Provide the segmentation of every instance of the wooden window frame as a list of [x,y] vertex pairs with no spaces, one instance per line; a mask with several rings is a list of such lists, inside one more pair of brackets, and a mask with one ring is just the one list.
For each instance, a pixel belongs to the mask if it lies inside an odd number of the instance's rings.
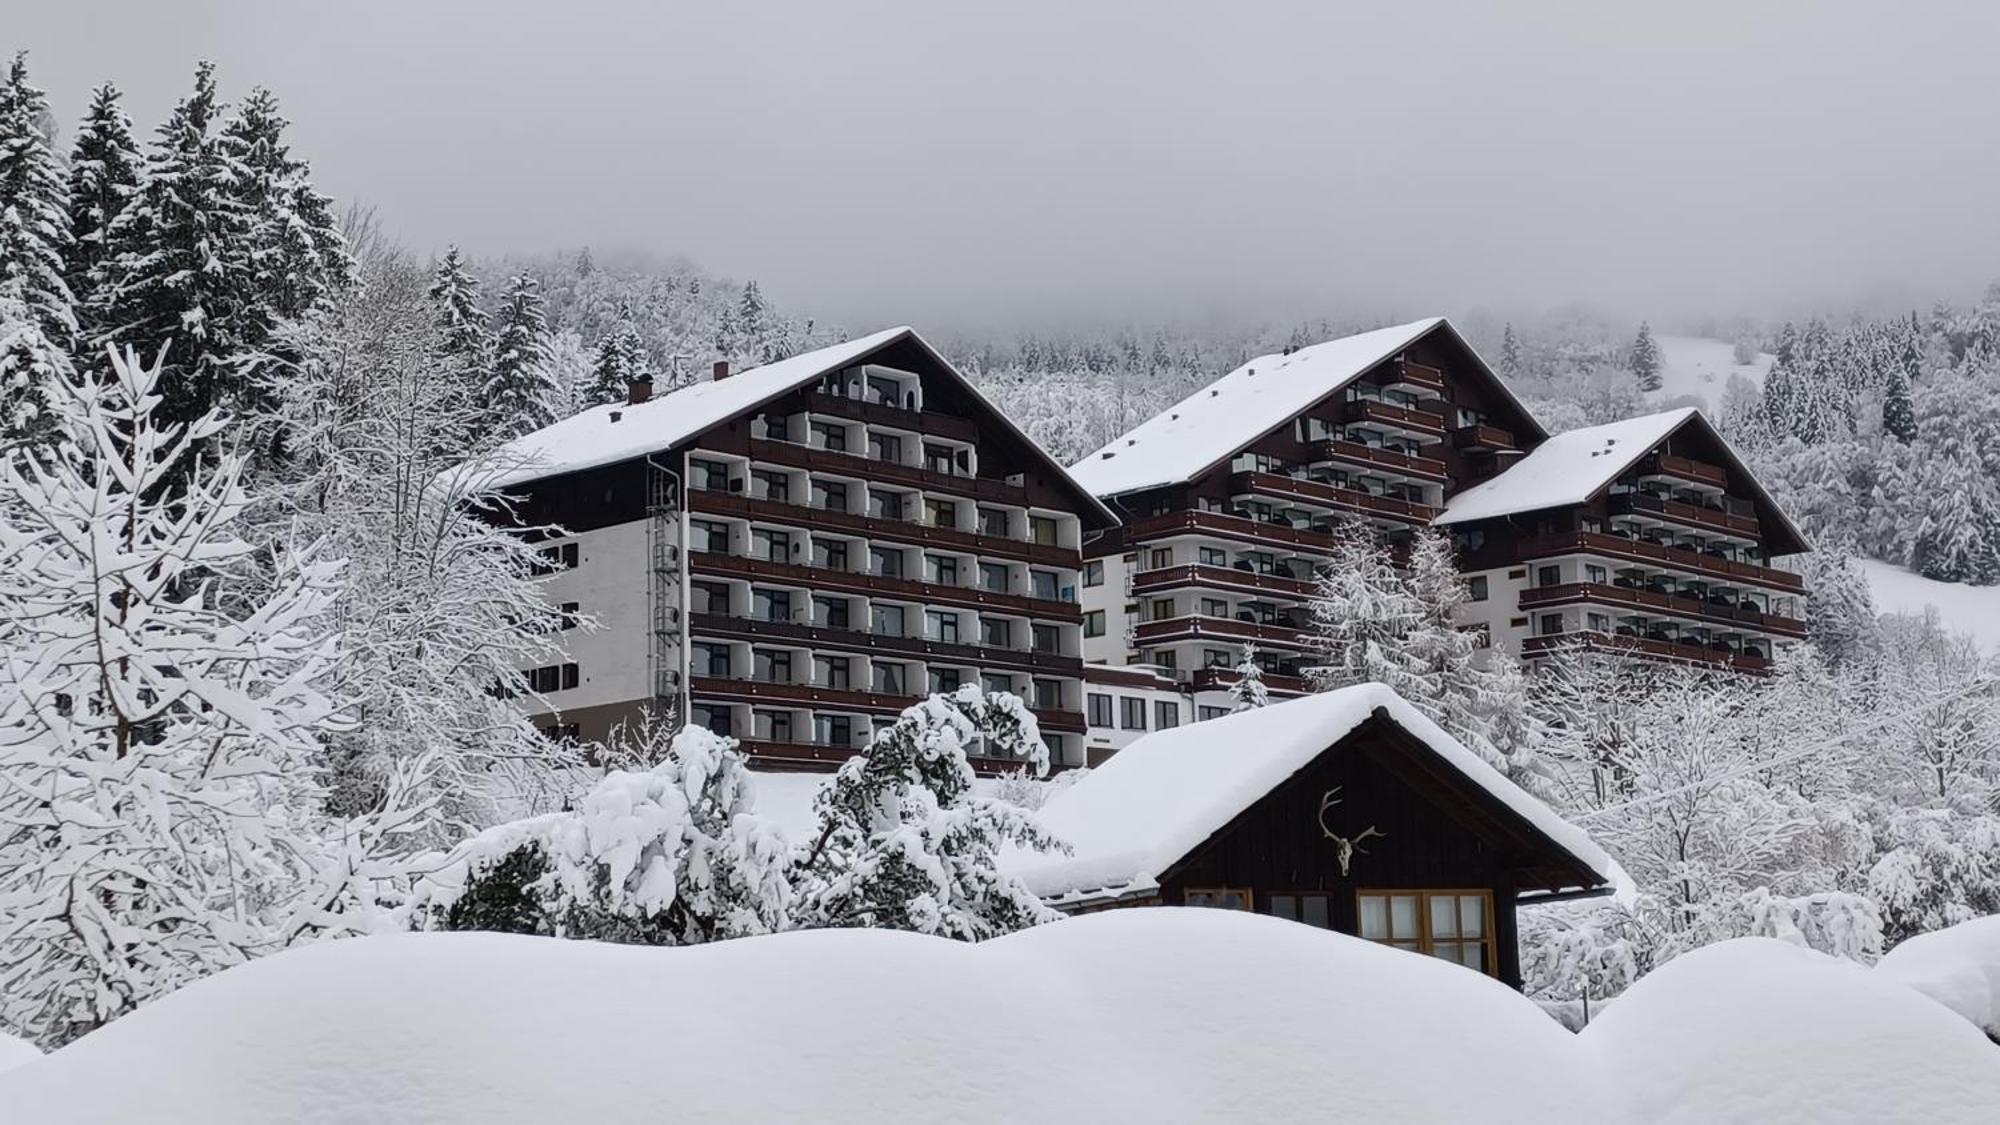
[[[1182,905],[1187,905],[1190,898],[1195,895],[1206,895],[1218,897],[1232,895],[1240,895],[1243,903],[1242,912],[1255,913],[1255,896],[1252,888],[1245,886],[1219,886],[1217,887],[1187,887],[1182,890]],[[1217,907],[1192,907],[1197,908],[1220,909]]]
[[1275,888],[1262,891],[1259,896],[1258,912],[1309,926],[1314,925],[1301,918],[1293,918],[1275,913],[1273,900],[1280,897],[1287,897],[1297,901],[1307,898],[1318,898],[1326,900],[1327,924],[1324,928],[1329,932],[1339,932],[1334,922],[1337,891],[1320,888],[1292,889]]
[[[1355,923],[1356,936],[1362,936],[1362,900],[1367,897],[1417,896],[1419,932],[1417,953],[1433,957],[1436,940],[1431,932],[1430,898],[1434,896],[1481,896],[1484,906],[1483,935],[1478,941],[1484,948],[1482,972],[1489,977],[1499,978],[1495,896],[1490,888],[1358,888],[1354,893]],[[1398,938],[1386,939],[1362,938],[1394,949]],[[1463,936],[1443,940],[1464,943]],[[1463,965],[1463,961],[1451,961],[1447,963]]]

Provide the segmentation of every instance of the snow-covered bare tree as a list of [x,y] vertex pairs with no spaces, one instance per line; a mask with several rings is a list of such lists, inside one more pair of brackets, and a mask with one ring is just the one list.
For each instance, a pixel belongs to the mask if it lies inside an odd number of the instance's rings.
[[0,465],[0,897],[0,1023],[53,1044],[87,1031],[193,979],[298,939],[338,905],[313,897],[324,888],[314,869],[323,842],[306,810],[316,803],[315,757],[340,705],[324,691],[335,660],[329,612],[337,568],[310,547],[278,557],[263,596],[240,609],[220,595],[220,584],[250,561],[254,548],[236,535],[246,503],[237,455],[191,470],[170,500],[160,499],[186,447],[220,432],[213,414],[184,429],[162,423],[161,364],[145,365],[129,354],[113,357],[107,374],[54,383],[57,437],[45,451],[18,454]]
[[1048,753],[1033,715],[1018,697],[1003,693],[985,694],[971,684],[952,695],[935,695],[905,710],[895,723],[878,730],[866,751],[844,762],[814,802],[820,828],[814,841],[800,849],[792,878],[800,896],[797,920],[800,926],[908,929],[973,942],[1048,921],[1056,916],[1030,889],[998,868],[998,855],[1005,844],[1040,850],[1065,850],[1024,807],[974,793],[967,748],[982,738],[993,756],[1021,756],[1039,775],[1048,769]]

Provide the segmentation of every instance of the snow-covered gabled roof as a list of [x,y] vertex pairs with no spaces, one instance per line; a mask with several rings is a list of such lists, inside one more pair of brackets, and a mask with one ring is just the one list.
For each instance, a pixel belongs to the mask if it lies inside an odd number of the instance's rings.
[[1005,865],[1036,893],[1057,904],[1133,896],[1157,889],[1160,877],[1244,812],[1380,712],[1435,755],[1437,760],[1516,814],[1598,880],[1597,887],[1629,883],[1614,861],[1586,834],[1499,773],[1385,685],[1370,682],[1144,735],[1046,804],[1039,813],[1044,828],[1073,846],[1072,855],[1008,852]]
[[1682,408],[1611,423],[1566,431],[1548,439],[1527,456],[1498,475],[1452,497],[1434,524],[1448,525],[1586,502],[1698,412],[1692,408]]
[[[1079,461],[1069,471],[1083,486],[1101,498],[1188,481],[1230,457],[1439,328],[1478,362],[1483,362],[1444,317],[1431,317],[1307,346],[1291,353],[1261,355],[1214,381]],[[1496,375],[1493,380],[1501,395],[1520,408],[1520,404]]]
[[498,490],[531,481],[621,462],[678,447],[708,430],[902,342],[913,344],[985,410],[981,423],[999,425],[1049,468],[1055,479],[1070,486],[1083,506],[1084,525],[1114,526],[1117,518],[1080,484],[912,328],[902,325],[743,371],[722,380],[699,382],[633,405],[619,403],[599,406],[517,438],[471,467],[481,490]]

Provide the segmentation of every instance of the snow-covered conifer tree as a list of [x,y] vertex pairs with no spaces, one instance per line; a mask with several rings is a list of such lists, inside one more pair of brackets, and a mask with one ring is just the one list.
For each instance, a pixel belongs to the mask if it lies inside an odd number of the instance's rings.
[[22,443],[36,441],[48,434],[53,423],[48,400],[56,381],[68,377],[72,367],[66,349],[45,334],[38,318],[17,297],[0,295],[0,457]]
[[1907,445],[1917,437],[1917,425],[1911,397],[1910,379],[1903,364],[1894,364],[1889,367],[1883,394],[1882,411],[1882,429],[1901,443]]
[[70,242],[66,193],[59,161],[43,128],[49,116],[43,92],[28,82],[25,51],[15,55],[0,88],[0,297],[20,301],[44,337],[66,346],[76,327],[72,295],[64,277],[64,261]]
[[355,266],[347,251],[329,200],[312,189],[308,164],[293,157],[283,135],[287,122],[280,114],[276,98],[267,89],[254,89],[223,128],[219,144],[242,172],[236,184],[238,200],[250,219],[247,237],[256,302],[264,309],[260,319],[266,326],[297,318],[331,299],[335,293],[353,283]]
[[820,825],[815,840],[801,847],[793,878],[800,896],[798,924],[809,927],[864,927],[906,929],[973,942],[1048,921],[1056,917],[1024,884],[999,870],[997,858],[1006,843],[1045,851],[1065,847],[1040,828],[1031,812],[1002,800],[976,795],[966,752],[975,739],[985,739],[994,754],[1022,756],[1040,775],[1049,763],[1034,716],[1018,698],[1001,692],[988,696],[969,684],[953,696],[935,695],[905,710],[893,725],[879,729],[866,751],[845,761],[814,802]]
[[1518,378],[1522,373],[1522,354],[1520,342],[1510,321],[1504,327],[1500,359],[1500,374],[1509,379]]
[[1630,351],[1629,366],[1641,390],[1650,392],[1660,390],[1662,385],[1662,356],[1648,324],[1643,321]]
[[[67,199],[70,236],[63,273],[80,310],[89,307],[93,274],[105,260],[108,251],[107,232],[139,190],[139,173],[143,160],[133,136],[132,125],[123,108],[119,91],[108,83],[94,90],[91,102],[79,124],[70,154]],[[79,313],[81,335],[88,337],[92,327]]]
[[8,458],[0,473],[0,824],[0,1022],[54,1044],[115,1018],[179,985],[296,939],[302,916],[326,912],[311,866],[320,846],[311,817],[319,736],[333,723],[338,704],[321,690],[334,659],[328,612],[336,568],[308,550],[281,555],[266,591],[247,607],[220,596],[220,583],[254,551],[235,532],[246,502],[234,454],[189,470],[170,503],[158,499],[188,445],[218,432],[214,415],[186,429],[162,424],[161,364],[146,368],[128,353],[114,358],[103,381],[91,373],[53,384],[59,436],[46,450]]
[[628,322],[601,339],[597,349],[587,406],[625,401],[631,383],[651,375],[643,343],[635,329]]
[[1237,678],[1228,689],[1232,714],[1267,706],[1270,702],[1261,667],[1257,659],[1257,649],[1254,643],[1248,643],[1243,648],[1235,668]]
[[429,294],[436,310],[436,323],[444,335],[442,378],[465,405],[476,407],[471,434],[484,434],[490,427],[483,423],[490,415],[477,400],[477,394],[485,385],[492,367],[493,341],[487,316],[480,303],[478,282],[465,266],[457,246],[452,245],[434,268]]
[[505,440],[536,430],[557,420],[553,407],[561,395],[553,380],[548,334],[537,280],[531,273],[523,272],[511,279],[500,309],[492,372],[482,394],[500,440]]
[[548,380],[552,397],[550,404],[552,414],[558,420],[579,413],[593,404],[590,394],[595,376],[595,356],[575,331],[563,330],[549,334],[546,347]]
[[1358,521],[1345,521],[1336,530],[1333,557],[1319,572],[1310,609],[1312,626],[1305,639],[1320,660],[1307,674],[1314,690],[1326,690],[1372,681],[1385,683],[1406,697],[1435,698],[1434,691],[1420,690],[1423,671],[1407,658],[1404,640],[1421,624],[1422,608],[1392,564],[1389,555],[1368,526]]

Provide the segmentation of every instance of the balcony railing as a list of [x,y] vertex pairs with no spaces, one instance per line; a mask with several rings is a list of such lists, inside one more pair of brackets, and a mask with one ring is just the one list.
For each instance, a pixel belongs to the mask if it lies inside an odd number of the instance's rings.
[[[1233,667],[1208,667],[1197,670],[1189,676],[1188,684],[1190,691],[1226,691],[1241,678]],[[1261,679],[1267,690],[1274,695],[1289,696],[1307,694],[1308,686],[1303,677],[1270,672],[1264,672]]]
[[1466,450],[1503,451],[1516,449],[1514,437],[1510,431],[1489,425],[1475,424],[1456,428],[1452,432],[1452,440],[1455,448]]
[[[846,745],[807,741],[779,741],[768,739],[742,739],[738,745],[756,768],[771,771],[804,770],[820,771],[828,764],[839,764],[862,752],[866,746],[865,742]],[[1005,775],[1022,770],[1026,764],[1024,759],[967,755],[967,759],[976,774],[983,776]]]
[[887,654],[910,659],[948,661],[956,665],[996,668],[1046,675],[1082,676],[1083,663],[1080,657],[995,647],[878,632],[868,629],[765,620],[717,613],[693,613],[689,619],[692,635],[734,637],[752,640],[793,641],[809,647]]
[[1720,466],[1663,453],[1647,460],[1641,471],[1648,474],[1656,473],[1714,487],[1726,487],[1728,478],[1727,470]]
[[870,457],[857,453],[816,448],[793,442],[751,437],[748,442],[751,459],[799,468],[814,469],[929,490],[1026,506],[1026,486],[991,478],[959,475]]
[[1761,523],[1754,517],[1658,497],[1643,493],[1633,492],[1611,496],[1609,511],[1619,514],[1644,514],[1694,527],[1753,539],[1761,536]]
[[1800,638],[1806,635],[1805,623],[1788,617],[1767,613],[1741,602],[1728,602],[1614,584],[1594,583],[1571,583],[1525,589],[1518,598],[1522,609],[1564,604],[1592,604],[1652,611],[1700,621]]
[[1232,475],[1231,482],[1232,490],[1314,503],[1359,514],[1380,516],[1427,527],[1443,510],[1439,507],[1394,497],[1374,495],[1354,488],[1272,473],[1251,471]]
[[920,523],[914,520],[862,515],[809,506],[747,497],[741,494],[697,489],[688,491],[689,506],[704,513],[795,523],[811,528],[843,529],[865,536],[936,547],[946,547],[975,554],[1012,558],[1032,563],[1073,570],[1081,568],[1081,548],[1065,548]]
[[1197,616],[1184,616],[1139,623],[1134,630],[1134,638],[1141,643],[1164,643],[1172,640],[1210,637],[1235,641],[1247,640],[1299,650],[1309,647],[1301,639],[1301,625],[1276,622],[1241,621],[1229,618]]
[[1578,532],[1535,538],[1522,543],[1520,558],[1530,560],[1571,553],[1590,553],[1649,563],[1666,568],[1714,578],[1731,579],[1754,585],[1797,593],[1805,589],[1800,575],[1774,568],[1715,557],[1683,547],[1670,547],[1598,532]]
[[1750,673],[1767,673],[1772,663],[1767,657],[1685,642],[1667,641],[1644,637],[1594,632],[1577,632],[1526,638],[1522,652],[1526,656],[1544,655],[1570,645],[1579,645],[1642,655],[1659,659],[1707,664]]
[[[691,697],[696,703],[720,699],[806,708],[878,714],[899,714],[928,693],[906,695],[828,688],[810,684],[784,683],[748,678],[695,675],[689,681]],[[1058,732],[1079,733],[1087,729],[1082,712],[1035,708],[1031,711],[1042,727]]]
[[857,421],[870,422],[925,434],[970,442],[977,441],[980,432],[977,423],[969,419],[928,410],[914,410],[904,406],[848,396],[828,394],[822,387],[812,397],[807,408],[814,413],[825,414]]
[[1397,406],[1371,399],[1353,399],[1343,405],[1343,417],[1345,421],[1391,426],[1423,433],[1441,438],[1445,434],[1446,424],[1442,416],[1431,411]]
[[1372,468],[1380,468],[1441,483],[1448,479],[1448,466],[1441,460],[1368,446],[1356,441],[1344,439],[1328,439],[1318,443],[1318,449],[1324,458]]
[[1423,388],[1440,393],[1444,390],[1444,374],[1440,368],[1399,359],[1386,377],[1388,383],[1400,383]]
[[1199,533],[1265,545],[1277,544],[1320,555],[1330,555],[1335,549],[1335,538],[1326,532],[1295,528],[1287,523],[1259,520],[1223,512],[1189,510],[1136,519],[1128,525],[1128,541],[1135,543],[1182,534]]
[[905,600],[1009,611],[1031,617],[1062,621],[1080,621],[1082,614],[1080,607],[1071,602],[992,592],[973,587],[924,582],[898,576],[871,574],[836,568],[822,568],[708,551],[693,551],[688,554],[690,569],[701,573],[752,580],[762,578],[810,588],[842,591],[864,595],[880,595]]
[[1192,586],[1211,588],[1232,588],[1279,595],[1303,600],[1314,595],[1315,583],[1310,580],[1213,565],[1187,565],[1140,571],[1133,575],[1133,592],[1141,594]]

